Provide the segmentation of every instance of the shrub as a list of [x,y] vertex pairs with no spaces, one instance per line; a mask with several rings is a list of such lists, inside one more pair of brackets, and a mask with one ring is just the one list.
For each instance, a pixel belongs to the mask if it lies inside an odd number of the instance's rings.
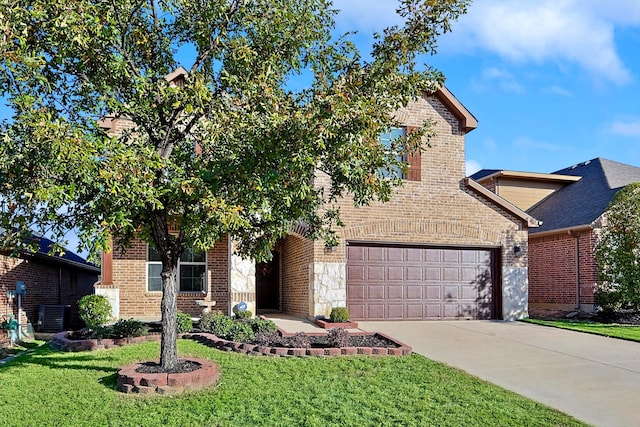
[[252,341],[257,344],[265,346],[282,346],[282,338],[278,332],[272,331],[262,331],[256,333]]
[[79,311],[79,315],[80,317],[90,329],[94,330],[106,324],[111,319],[111,305],[106,297],[102,295],[91,294],[83,297],[78,301]]
[[221,311],[217,310],[202,315],[200,324],[200,328],[205,331],[209,332],[221,338],[228,337],[235,322],[233,319],[224,315]]
[[330,321],[336,323],[340,323],[347,322],[349,319],[349,312],[347,307],[335,307],[331,309],[330,317]]
[[276,324],[271,320],[256,318],[248,320],[247,324],[249,324],[256,335],[263,333],[277,333],[278,330]]
[[243,322],[239,322],[231,321],[233,322],[228,335],[224,336],[225,339],[232,341],[240,342],[252,340],[254,337],[254,333],[251,327],[248,323]]
[[193,325],[191,317],[189,314],[181,312],[177,312],[177,333],[180,334],[189,333],[193,329]]
[[340,328],[331,328],[328,333],[328,338],[329,344],[333,347],[348,347],[350,344],[350,336],[347,330]]
[[247,310],[243,311],[237,311],[234,313],[236,317],[238,320],[251,319],[253,315],[251,311]]
[[294,335],[290,337],[290,342],[293,348],[307,348],[311,347],[311,341],[310,337],[303,332],[299,332]]
[[149,331],[148,327],[140,321],[139,321],[132,318],[128,319],[121,319],[111,326],[111,335],[115,338],[135,337],[148,335]]

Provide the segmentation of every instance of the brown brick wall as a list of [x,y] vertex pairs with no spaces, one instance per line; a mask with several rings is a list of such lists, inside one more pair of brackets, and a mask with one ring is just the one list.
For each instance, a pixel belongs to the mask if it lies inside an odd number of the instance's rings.
[[566,232],[560,234],[536,238],[534,234],[529,240],[529,301],[531,305],[570,305],[577,306],[576,241],[578,239],[581,295],[580,304],[594,304],[594,287],[597,281],[597,271],[595,259],[593,252],[594,242],[594,235],[589,229],[571,235]]
[[[506,266],[526,267],[526,257],[514,258],[512,248],[515,243],[527,250],[527,230],[522,221],[511,214],[465,188],[461,182],[465,175],[465,139],[459,120],[435,97],[427,95],[396,115],[406,126],[420,126],[425,119],[431,118],[436,121],[435,130],[437,134],[431,141],[431,147],[423,149],[421,166],[422,178],[420,182],[405,181],[388,203],[373,203],[368,207],[354,208],[351,198],[347,197],[340,205],[345,227],[339,230],[341,240],[337,252],[326,254],[320,241],[315,243],[316,260],[345,262],[345,242],[351,240],[389,241],[422,244],[503,247],[503,261]],[[318,184],[328,187],[327,176],[319,176]]]
[[[61,305],[70,305],[70,327],[76,327],[81,324],[78,315],[77,302],[82,296],[93,293],[93,286],[98,278],[97,274],[91,274],[64,266],[53,265],[47,265],[35,260],[28,260],[20,258],[14,258],[0,254],[0,305],[1,313],[5,314],[7,301],[6,294],[7,290],[16,290],[15,281],[24,281],[27,287],[27,295],[22,297],[22,307],[26,317],[21,319],[22,323],[29,322],[37,329],[39,308],[40,304]],[[17,297],[9,307],[10,313],[17,317]]]
[[313,250],[313,243],[296,235],[289,235],[281,242],[281,308],[283,312],[304,317],[309,314],[309,263],[311,262]]
[[[161,315],[160,305],[162,292],[147,292],[146,273],[147,244],[141,240],[135,240],[124,254],[116,252],[113,255],[113,285],[109,287],[119,288],[120,308],[120,318],[149,318],[160,319]],[[228,241],[226,238],[215,244],[207,253],[207,286],[210,291],[210,298],[217,302],[215,308],[219,309],[226,313],[229,313],[229,289],[228,282],[229,270]],[[199,317],[203,309],[194,301],[204,299],[205,295],[200,292],[178,293],[178,310]]]

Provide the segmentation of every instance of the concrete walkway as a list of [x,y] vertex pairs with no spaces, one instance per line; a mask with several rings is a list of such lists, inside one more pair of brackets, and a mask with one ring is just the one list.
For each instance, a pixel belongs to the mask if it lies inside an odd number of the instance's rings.
[[626,341],[519,322],[478,321],[426,322],[359,322],[360,329],[385,333],[411,346],[414,352],[461,369],[476,376],[562,411],[588,423],[598,426],[640,426],[640,344]]

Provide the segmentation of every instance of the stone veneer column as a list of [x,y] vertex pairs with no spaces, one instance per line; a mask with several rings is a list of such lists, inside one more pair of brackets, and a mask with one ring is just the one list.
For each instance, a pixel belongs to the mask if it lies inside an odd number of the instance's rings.
[[346,263],[340,262],[315,262],[310,265],[310,284],[311,288],[310,297],[310,313],[313,317],[322,316],[329,317],[332,307],[346,307]]
[[503,267],[502,271],[503,283],[502,301],[503,307],[503,319],[507,321],[512,321],[528,317],[528,269],[525,267]]
[[232,253],[230,267],[230,294],[231,308],[232,312],[239,302],[243,302],[247,303],[247,310],[251,311],[255,316],[256,312],[256,295],[255,272],[255,261],[251,259],[246,259]]

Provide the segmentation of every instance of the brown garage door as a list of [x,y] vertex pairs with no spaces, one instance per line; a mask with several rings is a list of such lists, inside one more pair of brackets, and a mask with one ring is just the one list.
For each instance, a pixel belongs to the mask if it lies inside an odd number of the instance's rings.
[[492,318],[493,312],[491,276],[491,250],[481,249],[433,248],[350,244],[347,248],[347,302],[351,318],[358,320],[478,319]]

